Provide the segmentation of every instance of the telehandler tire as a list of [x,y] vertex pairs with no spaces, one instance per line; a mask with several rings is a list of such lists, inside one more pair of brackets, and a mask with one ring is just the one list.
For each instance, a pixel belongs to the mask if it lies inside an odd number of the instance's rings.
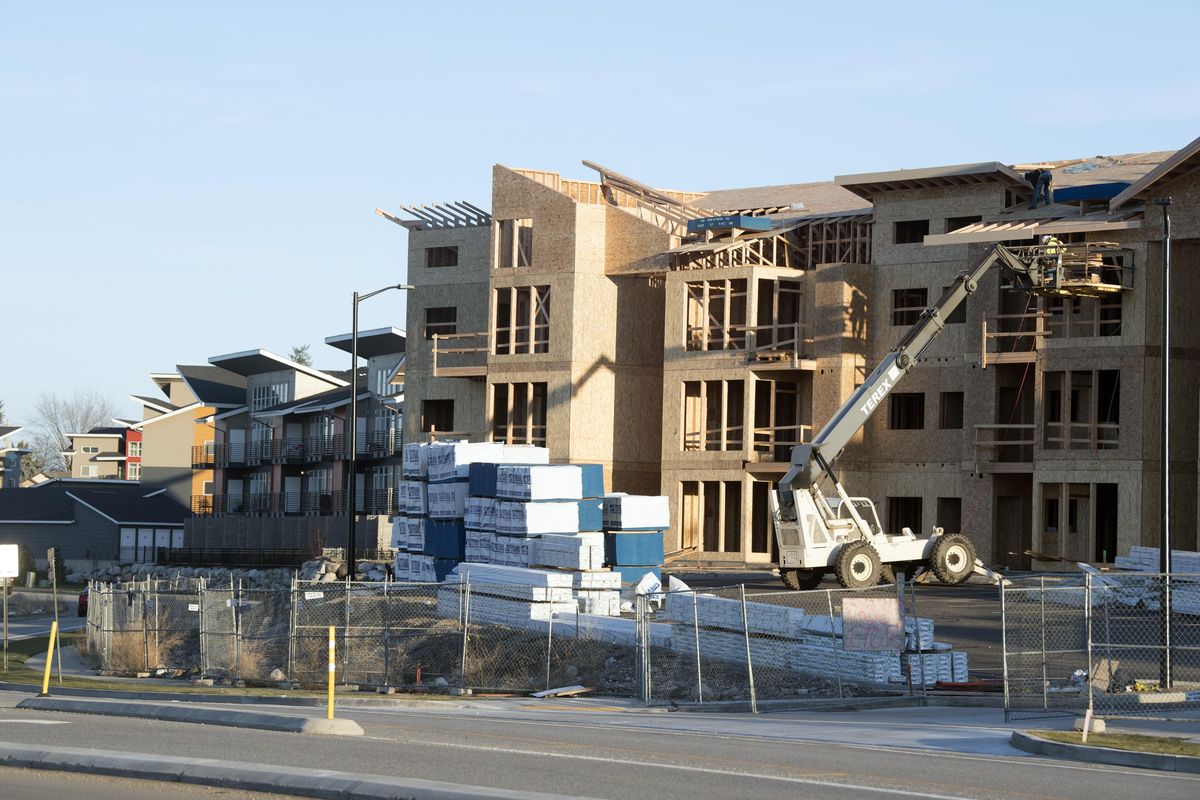
[[803,591],[818,588],[824,577],[824,572],[819,570],[811,570],[791,568],[780,569],[780,576],[784,584],[792,590]]
[[841,545],[835,564],[835,574],[841,586],[855,589],[868,588],[877,584],[880,580],[882,564],[879,555],[872,545],[864,541],[856,541]]
[[962,534],[942,534],[938,539],[933,549],[930,560],[932,569],[936,577],[945,584],[955,585],[964,582],[973,573],[976,556],[972,543]]

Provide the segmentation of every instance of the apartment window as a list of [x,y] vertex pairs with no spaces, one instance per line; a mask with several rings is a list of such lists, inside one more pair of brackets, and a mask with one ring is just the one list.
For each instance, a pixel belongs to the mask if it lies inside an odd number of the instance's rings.
[[83,446],[80,451],[86,454],[97,454],[100,452],[100,448],[97,446]]
[[140,480],[142,471],[142,466],[140,462],[135,462],[127,464],[127,480]]
[[378,367],[372,371],[371,382],[371,389],[377,395],[383,397],[388,397],[395,393],[393,386],[389,381],[393,367]]
[[452,431],[454,423],[454,401],[450,399],[427,399],[422,402],[421,430],[425,432],[434,431]]
[[498,268],[513,268],[528,267],[532,265],[533,242],[533,219],[507,219],[496,221],[496,253],[495,263]]
[[905,527],[918,534],[922,529],[923,502],[921,497],[887,497],[888,517],[888,533],[900,534]]
[[98,467],[91,465],[81,467],[81,477],[96,477],[98,474]]
[[927,306],[928,301],[926,288],[907,288],[893,290],[893,324],[910,326],[916,323]]
[[685,349],[689,351],[738,350],[745,348],[747,317],[747,281],[743,279],[698,281],[687,283]]
[[1043,444],[1046,449],[1102,450],[1118,448],[1120,427],[1120,370],[1078,370],[1045,373],[1043,403]]
[[202,494],[209,496],[213,495],[214,491],[214,481],[208,480],[202,482]]
[[929,232],[929,220],[920,220],[898,221],[894,223],[894,244],[913,244],[922,243],[924,238]]
[[495,304],[496,316],[494,341],[496,355],[543,353],[549,352],[550,324],[550,286],[524,286],[520,287],[504,287],[495,289]]
[[541,446],[547,446],[547,383],[502,383],[493,385],[492,430],[492,441],[510,444],[531,444]]
[[426,261],[426,267],[430,268],[453,267],[458,265],[458,246],[438,246],[425,249]]
[[682,447],[683,451],[741,451],[744,444],[743,413],[744,403],[744,382],[740,380],[732,381],[684,381]]
[[741,532],[742,486],[740,481],[685,481],[680,483],[681,501],[681,547],[686,548],[696,548],[705,552],[741,552],[743,544]]
[[[966,301],[960,303],[945,319],[945,324],[962,324],[966,322]],[[943,294],[948,288],[950,287],[943,287]]]
[[945,430],[957,430],[963,427],[964,392],[941,392],[940,397],[940,411],[939,428]]
[[130,457],[142,457],[142,449],[143,443],[140,441],[131,441],[127,443],[127,455]]
[[962,499],[958,497],[938,497],[937,502],[937,517],[935,524],[942,527],[947,533],[959,533],[962,529]]
[[[206,440],[203,445],[205,455],[210,457],[215,455],[215,442],[212,440]],[[138,454],[140,456],[140,445],[139,443]]]
[[253,387],[251,398],[251,410],[255,411],[286,402],[290,401],[291,387],[286,381],[269,385],[260,385]]
[[306,475],[308,487],[308,491],[317,494],[327,494],[331,491],[332,483],[332,469],[322,468],[311,470]]
[[982,218],[980,215],[972,215],[970,216],[963,216],[947,218],[945,221],[945,231],[948,233],[955,231],[973,224],[981,222]]
[[894,393],[889,396],[889,428],[896,430],[915,430],[924,428],[924,393]]
[[431,341],[435,335],[452,335],[457,333],[457,307],[430,307],[425,309],[425,321],[424,338]]
[[1044,531],[1054,533],[1058,532],[1060,514],[1059,507],[1059,499],[1056,497],[1049,497],[1044,499]]

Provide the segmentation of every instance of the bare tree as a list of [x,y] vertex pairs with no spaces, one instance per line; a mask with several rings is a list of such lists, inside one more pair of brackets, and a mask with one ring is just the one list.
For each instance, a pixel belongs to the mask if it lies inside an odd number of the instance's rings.
[[303,345],[296,345],[292,346],[290,358],[293,362],[306,366],[312,366],[312,358],[310,352],[310,346],[307,344]]
[[65,469],[68,465],[62,453],[71,449],[68,434],[86,432],[94,427],[110,424],[117,411],[117,406],[113,401],[94,390],[76,392],[66,397],[43,392],[36,401],[31,427],[35,430],[34,447],[35,453],[47,469]]

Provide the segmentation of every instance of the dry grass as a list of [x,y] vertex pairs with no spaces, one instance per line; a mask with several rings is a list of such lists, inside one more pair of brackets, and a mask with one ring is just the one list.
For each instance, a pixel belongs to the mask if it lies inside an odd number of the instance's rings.
[[1113,733],[1090,733],[1086,743],[1082,742],[1082,733],[1074,731],[1033,730],[1031,734],[1056,742],[1142,752],[1172,755],[1200,756],[1200,745],[1182,738]]

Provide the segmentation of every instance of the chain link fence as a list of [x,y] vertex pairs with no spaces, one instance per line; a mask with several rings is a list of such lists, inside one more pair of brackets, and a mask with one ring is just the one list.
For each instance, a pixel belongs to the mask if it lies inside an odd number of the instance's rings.
[[1082,573],[1014,578],[1001,590],[1006,719],[1062,714],[1082,714],[1088,710],[1103,716],[1149,716],[1172,712],[1200,712],[1200,575]]
[[[330,627],[336,631],[336,676],[341,683],[418,690],[431,688],[524,693],[579,685],[603,695],[637,697],[648,703],[763,702],[803,699],[843,700],[853,697],[922,692],[936,680],[965,679],[965,656],[957,673],[958,655],[935,650],[930,622],[918,616],[911,584],[877,586],[870,589],[748,593],[740,586],[636,596],[620,616],[584,613],[571,586],[498,585],[466,581],[450,583],[295,582],[285,589],[248,588],[237,582],[218,585],[198,581],[166,587],[152,582],[90,588],[86,649],[103,669],[131,672],[168,668],[229,680],[320,686],[328,679],[327,644]],[[846,649],[842,614],[849,599],[893,602],[903,641],[882,650]]]

